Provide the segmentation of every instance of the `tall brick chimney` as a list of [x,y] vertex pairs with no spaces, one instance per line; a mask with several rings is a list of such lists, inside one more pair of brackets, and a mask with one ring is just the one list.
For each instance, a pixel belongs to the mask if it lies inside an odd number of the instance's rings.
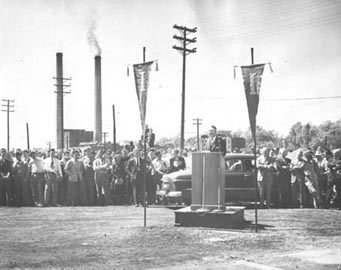
[[97,55],[96,57],[95,55],[95,99],[94,97],[95,103],[95,114],[94,137],[94,141],[101,142],[102,142],[102,105],[101,84],[101,56]]
[[63,149],[64,145],[63,144],[64,140],[63,135],[64,124],[63,126],[63,55],[61,52],[57,52],[59,53],[56,53],[56,90],[57,93],[56,98],[56,145],[57,149]]

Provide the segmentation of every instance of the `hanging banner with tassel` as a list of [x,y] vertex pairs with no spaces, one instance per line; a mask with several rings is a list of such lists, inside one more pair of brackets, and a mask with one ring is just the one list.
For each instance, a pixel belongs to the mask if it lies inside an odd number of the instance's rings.
[[139,64],[134,64],[133,66],[135,81],[136,90],[139,106],[142,129],[143,133],[145,129],[146,109],[147,99],[149,85],[150,75],[151,70],[152,66],[155,61],[149,61],[151,62],[147,62]]
[[244,86],[247,103],[249,116],[250,125],[253,138],[255,141],[256,133],[256,118],[258,110],[259,98],[261,83],[263,73],[265,64],[256,64],[258,65],[241,66],[242,74],[244,82]]

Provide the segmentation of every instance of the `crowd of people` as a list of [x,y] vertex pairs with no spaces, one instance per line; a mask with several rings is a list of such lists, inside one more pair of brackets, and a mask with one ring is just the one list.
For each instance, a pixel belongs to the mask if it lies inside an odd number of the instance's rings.
[[[143,204],[143,191],[145,190],[147,204],[154,204],[156,200],[156,189],[161,186],[160,180],[163,174],[188,168],[184,157],[179,155],[179,150],[170,151],[166,150],[159,151],[149,147],[146,160],[140,146],[136,146],[132,145],[125,145],[123,149],[114,153],[110,150],[99,150],[95,152],[90,147],[83,150],[77,149],[62,151],[56,151],[52,149],[47,153],[17,149],[14,153],[8,153],[5,149],[1,149],[0,166],[0,206],[35,206],[39,207],[54,206],[97,206],[117,204],[133,204],[138,206]],[[146,168],[144,176],[144,166]],[[146,186],[144,187],[144,177]]]
[[[137,206],[145,204],[155,204],[157,200],[157,190],[161,188],[161,179],[164,174],[191,168],[191,155],[185,151],[181,152],[177,149],[171,149],[157,150],[149,145],[144,155],[141,142],[136,146],[132,143],[124,146],[120,151],[102,150],[95,151],[91,148],[61,151],[56,151],[52,149],[47,153],[18,149],[13,153],[8,153],[5,149],[1,149],[0,166],[0,205],[5,206],[97,206],[117,204],[133,204]],[[278,205],[282,207],[304,207],[327,208],[332,207],[341,208],[341,148],[333,151],[319,147],[315,152],[298,146],[294,151],[264,148],[259,151],[256,165],[258,172],[257,180],[259,192],[260,206],[270,208],[273,204],[274,197],[273,190],[277,190]],[[205,151],[226,153],[226,149],[222,138],[217,135],[216,127],[212,126]],[[226,164],[228,170],[229,164]]]
[[283,207],[300,207],[300,208],[312,206],[316,208],[341,208],[341,150],[337,149],[333,151],[328,150],[324,150],[320,147],[314,152],[309,149],[303,148],[299,147],[292,152],[282,149],[276,153],[276,150],[267,148],[261,149],[259,157],[257,158],[258,178],[257,176],[260,199],[260,206],[264,207],[266,202],[266,207],[271,207],[273,199],[272,196],[273,184],[276,183],[279,197],[279,205]]

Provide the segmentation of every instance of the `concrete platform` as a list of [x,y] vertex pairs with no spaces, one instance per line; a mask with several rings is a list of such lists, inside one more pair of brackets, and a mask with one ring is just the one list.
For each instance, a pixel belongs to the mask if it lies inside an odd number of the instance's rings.
[[245,207],[234,206],[232,207],[226,207],[225,211],[219,212],[211,211],[205,212],[200,209],[196,210],[191,210],[191,207],[183,208],[175,211],[175,226],[198,227],[221,228],[240,228],[245,225],[244,212]]

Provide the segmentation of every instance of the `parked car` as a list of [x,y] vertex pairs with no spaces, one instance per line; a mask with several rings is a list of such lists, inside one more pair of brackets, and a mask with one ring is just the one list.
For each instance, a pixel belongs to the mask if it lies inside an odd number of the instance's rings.
[[[254,202],[255,198],[255,193],[254,189],[255,185],[254,178],[254,156],[251,154],[236,154],[226,154],[224,158],[226,166],[225,177],[225,200],[227,203],[234,202]],[[165,204],[182,204],[191,205],[191,188],[192,170],[185,170],[164,175],[162,179],[162,186],[158,195],[159,201]],[[233,190],[229,189],[233,188]]]

